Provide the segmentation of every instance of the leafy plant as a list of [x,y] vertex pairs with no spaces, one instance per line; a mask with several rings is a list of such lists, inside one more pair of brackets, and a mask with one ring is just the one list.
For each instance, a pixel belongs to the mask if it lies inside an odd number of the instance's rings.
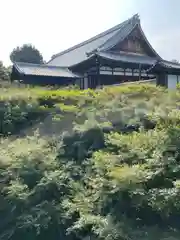
[[[99,90],[90,90],[82,91],[76,88],[58,89],[26,88],[23,92],[14,88],[2,89],[0,108],[1,133],[0,158],[0,239],[4,240],[29,239],[59,239],[78,240],[82,239],[117,240],[137,239],[144,240],[180,239],[180,227],[179,223],[180,211],[179,197],[180,193],[180,169],[179,165],[180,157],[180,125],[179,104],[180,98],[179,89],[172,93],[163,88],[140,84],[116,87],[110,87]],[[31,133],[27,131],[30,124]],[[24,134],[20,134],[23,128]]]

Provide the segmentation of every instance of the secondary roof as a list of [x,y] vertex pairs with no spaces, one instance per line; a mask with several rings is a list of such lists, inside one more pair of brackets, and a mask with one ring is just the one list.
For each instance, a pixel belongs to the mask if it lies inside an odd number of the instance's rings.
[[13,64],[15,68],[20,74],[29,75],[46,76],[56,77],[73,78],[79,78],[80,76],[80,75],[73,73],[67,68],[54,66],[51,66],[43,64],[39,64],[21,63],[17,62]]

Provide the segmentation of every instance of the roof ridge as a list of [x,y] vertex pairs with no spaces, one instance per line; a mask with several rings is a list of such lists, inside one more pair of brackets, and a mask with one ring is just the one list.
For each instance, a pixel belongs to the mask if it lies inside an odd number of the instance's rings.
[[104,36],[105,36],[110,33],[117,30],[117,29],[121,27],[127,23],[131,21],[141,21],[139,20],[139,16],[140,15],[136,14],[134,15],[130,18],[111,28],[106,30],[101,33],[96,35],[93,37],[78,44],[58,53],[58,54],[53,55],[51,59],[47,63],[51,62],[53,59],[64,54],[73,50],[80,47],[93,41]]
[[37,64],[33,63],[21,62],[14,62],[15,65],[20,65],[18,66],[26,65],[30,67],[32,66],[33,67],[41,67],[45,68],[46,67],[51,68],[55,68],[68,69],[68,67],[66,67],[62,66],[64,67],[51,65],[43,64]]
[[161,62],[171,63],[172,65],[172,63],[179,66],[180,64],[179,62],[176,62],[162,59]]
[[15,62],[13,63],[19,65],[23,65],[36,66],[41,66],[43,64],[38,64],[25,62]]

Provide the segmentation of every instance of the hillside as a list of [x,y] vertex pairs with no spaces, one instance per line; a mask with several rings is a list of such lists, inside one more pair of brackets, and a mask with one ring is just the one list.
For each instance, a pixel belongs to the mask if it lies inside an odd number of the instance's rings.
[[180,90],[169,92],[165,89],[151,85],[135,84],[116,87],[109,87],[102,90],[91,90],[81,91],[77,89],[64,89],[54,90],[38,88],[0,88],[0,132],[1,136],[0,175],[0,240],[17,240],[22,239],[33,240],[58,239],[78,240],[83,239],[116,240],[151,240],[180,239],[179,219],[180,215],[180,162]]

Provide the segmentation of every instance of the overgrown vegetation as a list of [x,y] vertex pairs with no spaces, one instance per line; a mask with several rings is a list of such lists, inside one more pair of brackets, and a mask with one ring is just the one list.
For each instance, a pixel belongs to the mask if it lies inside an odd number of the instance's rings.
[[180,235],[179,230],[180,205],[179,201],[180,193],[180,115],[179,111],[180,99],[180,94],[179,90],[171,92],[151,85],[136,84],[117,87],[111,87],[95,91],[90,90],[82,91],[74,89],[48,90],[37,88],[19,90],[12,89],[1,90],[0,116],[1,124],[0,187],[1,194],[0,215],[0,239],[4,240],[31,239],[62,239],[77,240],[86,238],[103,240],[126,239],[140,240],[179,239]]
[[11,67],[6,67],[4,66],[2,61],[0,61],[0,83],[6,81],[10,81],[10,77]]

